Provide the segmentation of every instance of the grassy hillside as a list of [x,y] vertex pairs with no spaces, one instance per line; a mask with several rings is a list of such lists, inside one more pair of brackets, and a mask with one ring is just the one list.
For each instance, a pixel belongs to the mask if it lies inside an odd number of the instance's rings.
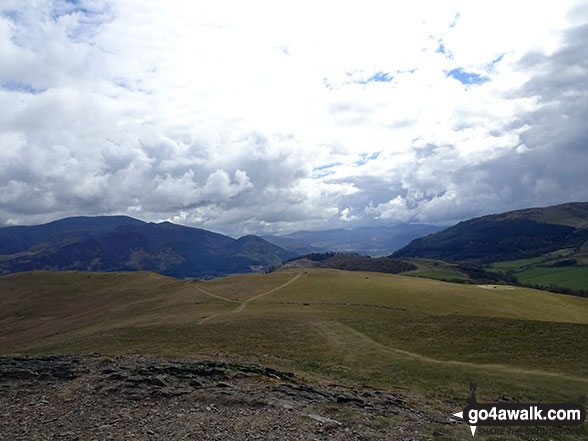
[[588,228],[588,203],[582,202],[573,202],[553,206],[532,208],[512,211],[510,212],[488,216],[496,221],[515,219],[526,219],[541,223],[569,226],[577,228]]
[[254,361],[325,380],[409,391],[438,400],[464,400],[469,382],[478,382],[481,400],[503,398],[544,400],[577,399],[577,393],[588,386],[588,299],[556,294],[525,288],[463,285],[405,276],[326,269],[301,269],[261,275],[238,275],[210,281],[182,281],[150,273],[65,273],[33,272],[0,277],[0,353],[90,352],[97,351],[108,354],[139,353],[179,357],[214,357]]
[[330,252],[326,253],[314,253],[289,260],[274,270],[279,271],[307,268],[322,268],[339,269],[347,271],[363,271],[405,275],[454,282],[481,283],[503,283],[514,280],[505,276],[503,271],[494,272],[475,266],[451,263],[429,259],[394,259],[386,257],[373,258],[366,256],[360,256],[353,254],[340,254]]
[[502,272],[498,272],[491,268],[487,270],[483,268],[471,265],[451,263],[432,259],[416,259],[403,259],[407,262],[413,264],[416,268],[411,271],[403,272],[402,274],[411,276],[428,278],[452,282],[462,282],[482,284],[485,283],[504,283],[509,280]]
[[584,265],[578,265],[577,253],[570,249],[564,249],[533,258],[498,262],[494,263],[489,269],[498,272],[514,277],[521,284],[531,285],[548,288],[553,290],[566,292],[566,289],[584,296],[588,291],[588,266]]
[[588,287],[588,267],[571,266],[569,267],[536,267],[525,270],[517,274],[517,278],[521,283],[530,284],[548,287],[551,286],[561,286],[576,290],[586,290]]
[[468,261],[482,263],[532,258],[564,248],[571,248],[575,252],[580,253],[583,247],[588,241],[588,203],[572,203],[549,207],[528,209],[471,219],[457,224],[440,232],[412,241],[409,245],[394,253],[391,257],[400,258],[418,257],[451,261]]

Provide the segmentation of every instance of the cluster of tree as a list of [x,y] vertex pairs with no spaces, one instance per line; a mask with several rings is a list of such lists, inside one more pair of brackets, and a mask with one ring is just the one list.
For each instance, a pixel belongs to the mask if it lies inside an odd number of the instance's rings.
[[376,258],[372,258],[368,256],[348,255],[337,255],[321,262],[320,267],[325,268],[331,268],[352,271],[361,271],[378,272],[396,274],[408,271],[412,271],[417,269],[416,265],[400,259],[393,259],[385,257]]
[[351,271],[361,271],[378,272],[395,274],[407,271],[415,270],[418,268],[413,264],[400,259],[394,259],[385,257],[375,258],[368,256],[363,256],[356,253],[324,252],[326,253],[313,253],[295,258],[285,263],[304,259],[319,263],[316,267],[323,268],[330,268]]
[[481,263],[514,260],[538,256],[563,248],[572,248],[580,246],[588,239],[588,229],[577,229],[569,226],[548,224],[521,219],[515,219],[498,222],[477,219],[460,223],[441,232],[417,239],[404,248],[395,252],[391,257],[398,258],[417,257],[457,262],[469,261]]
[[[336,252],[328,251],[330,252],[318,253],[312,253],[301,256],[294,257],[284,262],[286,263],[302,259],[310,260],[316,262],[321,262],[332,258],[336,256],[355,256],[359,257],[360,255],[357,253]],[[370,256],[362,256],[360,257],[371,258]]]
[[497,281],[502,281],[510,283],[517,283],[517,278],[510,274],[492,272],[473,265],[462,264],[458,265],[459,271],[465,274],[473,280],[476,284],[485,283],[493,283]]

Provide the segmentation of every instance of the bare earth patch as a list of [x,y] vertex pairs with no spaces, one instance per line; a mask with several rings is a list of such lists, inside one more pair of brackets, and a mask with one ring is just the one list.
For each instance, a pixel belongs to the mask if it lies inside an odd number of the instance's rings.
[[300,382],[291,374],[253,364],[239,364],[200,360],[172,361],[139,356],[105,357],[97,354],[88,356],[58,355],[31,357],[0,357],[0,440],[199,440],[327,440],[427,440],[456,429],[450,415],[444,412],[416,410],[400,395],[376,389],[357,390],[337,384],[314,386]]
[[516,288],[515,287],[507,285],[476,285],[479,287],[485,289],[504,290],[513,290]]

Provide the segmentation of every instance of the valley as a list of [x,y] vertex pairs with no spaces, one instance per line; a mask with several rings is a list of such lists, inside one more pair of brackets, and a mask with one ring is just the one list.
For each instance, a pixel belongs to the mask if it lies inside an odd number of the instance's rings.
[[[588,388],[588,299],[526,288],[498,289],[389,274],[308,268],[264,274],[236,275],[207,281],[180,280],[145,272],[90,273],[86,272],[28,272],[0,277],[1,313],[0,352],[6,356],[57,353],[85,354],[100,353],[110,357],[133,354],[175,359],[207,359],[234,362],[252,362],[289,372],[311,384],[342,384],[357,390],[379,389],[401,394],[407,401],[449,417],[453,407],[467,400],[469,382],[478,383],[480,400],[492,401],[506,397],[513,400],[576,401],[578,392]],[[448,439],[462,439],[446,435]]]
[[[0,228],[0,306],[0,388],[18,393],[2,402],[14,414],[23,415],[35,436],[77,439],[90,427],[103,428],[94,433],[121,439],[128,434],[181,439],[231,437],[253,427],[253,438],[280,439],[286,431],[294,431],[307,439],[379,439],[457,441],[469,435],[468,428],[451,416],[467,403],[470,383],[478,384],[478,401],[575,402],[588,390],[588,310],[586,260],[586,204],[568,204],[475,218],[415,240],[387,258],[336,251],[353,247],[385,250],[432,226],[405,226],[297,233],[279,238],[247,235],[236,239],[213,232],[164,222],[148,223],[126,217],[69,218],[40,226]],[[56,407],[69,414],[92,411],[92,421],[82,418],[65,433],[53,412]],[[1,429],[15,438],[22,437],[22,424],[8,421]],[[585,426],[555,439],[578,441],[585,438]],[[30,415],[29,395],[49,398]],[[135,401],[158,411],[154,418],[129,404]],[[109,416],[113,412],[133,414],[123,426]],[[529,429],[521,429],[518,439],[542,439]],[[221,422],[228,417],[240,428],[228,431]],[[178,415],[190,415],[190,424],[169,412],[173,407]],[[335,247],[332,251],[316,252],[322,246]],[[86,401],[72,399],[82,392]]]
[[[588,441],[588,359],[588,2],[471,2],[465,1],[339,2],[68,0],[0,0],[0,441]],[[557,413],[539,420],[536,410]]]

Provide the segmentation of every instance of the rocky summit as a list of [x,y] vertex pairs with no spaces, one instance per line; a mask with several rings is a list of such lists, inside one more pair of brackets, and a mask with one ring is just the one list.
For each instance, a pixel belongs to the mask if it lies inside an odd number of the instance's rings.
[[430,440],[428,426],[453,425],[450,415],[439,412],[424,412],[416,410],[400,395],[376,389],[357,390],[337,384],[315,385],[307,384],[292,374],[257,365],[196,360],[172,361],[140,356],[124,356],[112,358],[94,354],[88,356],[64,355],[0,358],[0,440],[131,440],[135,439],[200,440],[280,440],[289,439],[312,440]]

